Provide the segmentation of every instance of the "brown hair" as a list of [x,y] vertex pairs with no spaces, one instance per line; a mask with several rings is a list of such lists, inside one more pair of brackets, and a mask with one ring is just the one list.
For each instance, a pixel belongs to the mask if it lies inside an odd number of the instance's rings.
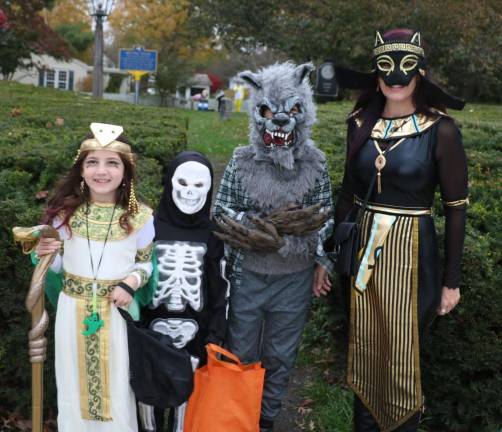
[[[62,216],[62,222],[57,228],[64,226],[71,232],[69,221],[72,216],[78,207],[89,201],[89,187],[80,188],[83,180],[81,173],[83,161],[91,151],[84,151],[79,154],[77,159],[69,171],[56,185],[53,192],[42,220],[43,223],[51,224],[57,216]],[[125,155],[118,153],[124,165],[124,174],[122,186],[117,189],[116,204],[125,210],[119,220],[120,226],[129,234],[133,229],[129,219],[132,215],[128,207],[131,187],[131,183],[136,180],[136,174],[134,160]],[[125,143],[130,144],[127,138],[122,134],[117,140]],[[88,135],[83,139],[92,138],[92,135]]]
[[[385,96],[377,90],[378,76],[375,74],[376,81],[374,86],[363,91],[356,102],[351,114],[359,110],[358,116],[362,121],[362,125],[351,138],[348,144],[348,152],[347,163],[349,163],[367,139],[377,121],[381,116],[386,100]],[[413,93],[413,102],[417,112],[423,114],[428,115],[432,115],[432,109],[436,109],[446,113],[446,108],[444,104],[438,100],[433,92],[429,91],[429,84],[428,80],[424,80],[417,74],[417,80],[416,87]],[[384,41],[393,40],[400,40],[409,41],[414,33],[412,29],[394,29],[385,33],[383,36]]]

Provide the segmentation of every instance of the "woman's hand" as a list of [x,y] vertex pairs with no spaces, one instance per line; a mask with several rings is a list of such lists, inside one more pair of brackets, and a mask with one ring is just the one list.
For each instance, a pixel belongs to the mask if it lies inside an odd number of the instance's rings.
[[35,252],[38,257],[40,257],[54,253],[60,249],[62,242],[58,241],[53,238],[49,238],[41,237],[35,249]]
[[[120,307],[127,307],[131,303],[133,298],[127,291],[117,285],[113,290],[110,295],[110,300],[115,306]],[[137,283],[137,279],[133,276],[128,276],[122,281],[135,290],[138,288]]]
[[442,287],[442,293],[440,305],[437,311],[438,315],[445,315],[451,312],[455,308],[458,303],[460,299],[460,292],[459,288],[454,288]]
[[320,297],[322,295],[326,295],[330,292],[331,288],[331,282],[329,278],[329,275],[324,267],[320,265],[317,265],[314,274],[313,289],[313,293],[316,297]]

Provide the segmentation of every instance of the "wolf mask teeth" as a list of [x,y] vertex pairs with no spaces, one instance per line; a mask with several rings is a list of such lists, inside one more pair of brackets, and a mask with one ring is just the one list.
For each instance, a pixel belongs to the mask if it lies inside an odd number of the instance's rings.
[[263,141],[266,147],[270,148],[279,147],[283,147],[287,148],[293,143],[294,139],[294,131],[289,132],[271,131],[266,129],[263,135]]

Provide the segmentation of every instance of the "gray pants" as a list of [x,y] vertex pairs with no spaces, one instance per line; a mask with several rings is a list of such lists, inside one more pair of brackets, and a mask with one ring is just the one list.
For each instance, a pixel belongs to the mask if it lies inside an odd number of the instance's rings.
[[231,293],[230,302],[228,337],[229,348],[245,363],[260,361],[266,370],[261,412],[261,417],[268,420],[274,420],[280,412],[281,404],[286,392],[290,373],[294,365],[302,333],[309,309],[312,295],[313,267],[299,272],[281,275],[269,275],[243,270],[241,284],[238,290]]

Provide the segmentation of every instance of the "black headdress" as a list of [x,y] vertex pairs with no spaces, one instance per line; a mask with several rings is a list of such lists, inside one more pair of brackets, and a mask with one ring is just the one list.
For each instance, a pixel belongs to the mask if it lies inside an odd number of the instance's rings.
[[[180,153],[172,160],[168,166],[163,180],[164,188],[158,209],[154,217],[155,235],[155,240],[203,241],[207,239],[214,227],[210,219],[210,213],[213,185],[213,171],[211,163],[203,154],[193,151],[186,151]],[[211,187],[208,191],[206,201],[202,209],[193,214],[187,214],[182,212],[175,203],[172,197],[173,186],[172,185],[172,178],[178,166],[189,161],[193,161],[198,162],[208,167],[211,177]]]
[[372,57],[373,70],[369,73],[358,72],[339,66],[335,68],[339,86],[343,88],[356,89],[364,89],[374,87],[376,83],[377,77],[381,77],[387,85],[408,85],[415,74],[420,73],[426,92],[434,96],[435,100],[441,101],[446,107],[459,110],[463,109],[466,102],[448,94],[435,83],[428,79],[425,72],[426,62],[419,32],[415,32],[408,41],[393,39],[385,40],[377,30]]

